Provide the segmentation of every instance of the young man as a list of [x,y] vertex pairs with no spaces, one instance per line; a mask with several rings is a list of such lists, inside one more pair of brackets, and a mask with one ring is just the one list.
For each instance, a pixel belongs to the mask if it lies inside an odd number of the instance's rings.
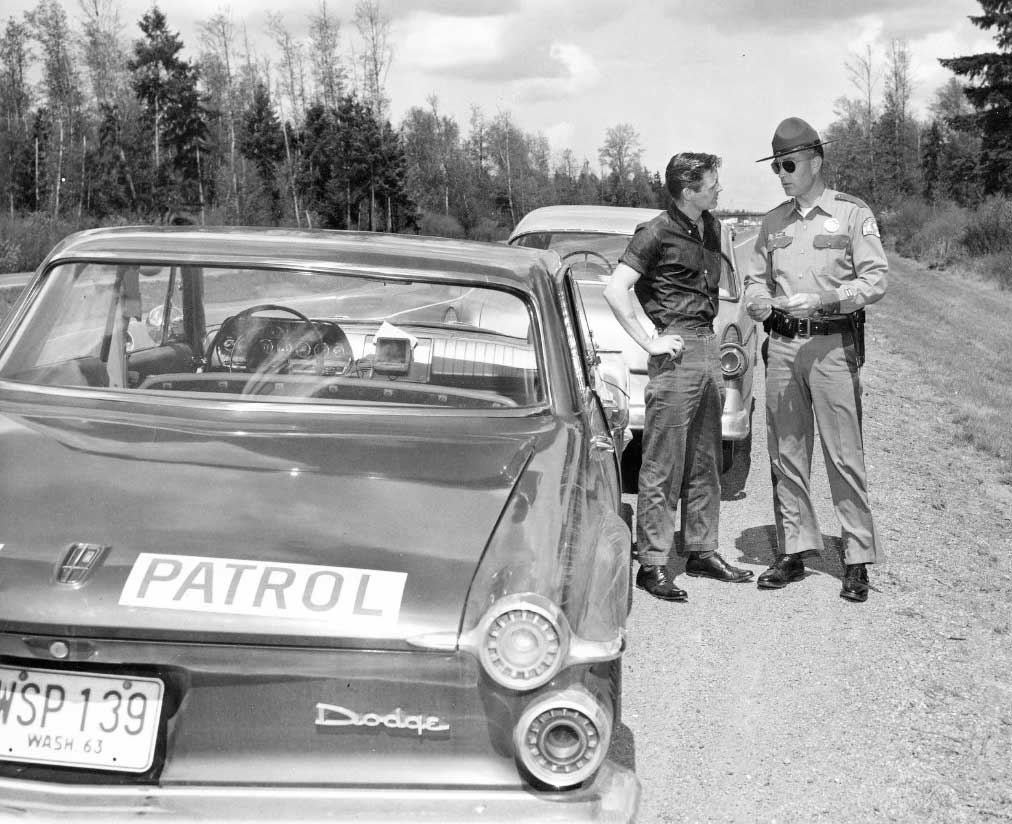
[[753,320],[767,321],[770,328],[766,385],[768,441],[782,541],[775,563],[758,578],[759,588],[780,588],[805,576],[803,555],[822,550],[822,536],[811,501],[809,475],[817,421],[835,509],[841,525],[845,571],[840,597],[861,603],[868,598],[867,564],[883,560],[869,505],[863,448],[860,366],[863,361],[863,307],[880,299],[886,290],[887,265],[876,222],[868,206],[856,198],[827,188],[823,180],[823,143],[808,122],[792,117],[780,122],[772,141],[772,165],[789,199],[764,216],[749,263],[745,290],[748,310]]
[[[722,264],[719,223],[710,212],[718,201],[720,159],[712,154],[684,153],[673,156],[666,169],[666,187],[674,202],[666,212],[638,227],[603,293],[623,329],[650,354],[637,513],[638,571],[635,584],[657,598],[670,601],[686,601],[687,593],[675,584],[667,565],[676,540],[676,509],[682,500],[682,540],[677,552],[687,553],[686,574],[740,583],[751,579],[753,572],[729,566],[717,552],[720,497],[721,424],[724,390],[713,323],[719,304],[718,288]],[[656,328],[654,336],[644,330],[634,314],[633,293]]]

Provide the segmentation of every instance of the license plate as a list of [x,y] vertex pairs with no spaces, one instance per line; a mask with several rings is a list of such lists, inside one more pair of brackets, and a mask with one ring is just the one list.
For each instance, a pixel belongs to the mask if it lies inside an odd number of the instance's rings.
[[150,767],[154,754],[161,711],[163,684],[159,679],[0,666],[0,760],[144,773]]

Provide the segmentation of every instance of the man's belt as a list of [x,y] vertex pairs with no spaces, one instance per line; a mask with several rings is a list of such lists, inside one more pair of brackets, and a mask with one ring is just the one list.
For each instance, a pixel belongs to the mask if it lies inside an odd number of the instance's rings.
[[769,330],[789,338],[802,337],[810,337],[814,335],[825,335],[852,331],[854,321],[863,322],[863,317],[859,319],[848,316],[832,318],[797,318],[777,308],[773,308],[772,313],[769,318]]

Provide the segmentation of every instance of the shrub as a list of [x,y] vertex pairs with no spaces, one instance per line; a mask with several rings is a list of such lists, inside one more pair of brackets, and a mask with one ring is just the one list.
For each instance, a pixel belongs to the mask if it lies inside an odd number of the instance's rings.
[[454,238],[465,238],[465,233],[463,227],[457,219],[452,216],[431,212],[424,212],[419,222],[419,227],[421,235],[430,235]]
[[995,253],[982,256],[976,262],[976,267],[983,276],[996,282],[999,288],[1003,290],[1012,290],[1012,248],[1003,252]]
[[35,270],[52,248],[66,236],[82,229],[91,228],[96,224],[92,221],[81,223],[60,218],[56,219],[44,213],[34,213],[4,221],[0,226],[0,264],[5,272],[23,272]]
[[1012,248],[1012,202],[1003,197],[992,197],[980,205],[974,213],[972,220],[968,221],[961,238],[961,243],[969,254],[974,257],[1001,253]]
[[917,259],[934,268],[943,268],[966,255],[961,239],[970,220],[970,213],[965,209],[954,204],[946,204],[933,208],[920,225],[912,225],[902,241],[897,240],[896,247],[900,253]]

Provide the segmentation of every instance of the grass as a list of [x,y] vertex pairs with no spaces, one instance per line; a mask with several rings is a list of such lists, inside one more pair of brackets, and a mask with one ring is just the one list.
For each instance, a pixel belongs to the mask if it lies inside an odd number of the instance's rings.
[[1003,483],[1012,484],[1012,428],[1008,415],[1012,403],[1012,293],[962,271],[929,271],[911,261],[893,258],[887,297],[874,307],[875,323],[888,329],[890,342],[904,355],[916,363],[922,364],[928,381],[954,409],[954,421],[960,429],[957,438],[979,450],[1000,459],[1004,466]]

